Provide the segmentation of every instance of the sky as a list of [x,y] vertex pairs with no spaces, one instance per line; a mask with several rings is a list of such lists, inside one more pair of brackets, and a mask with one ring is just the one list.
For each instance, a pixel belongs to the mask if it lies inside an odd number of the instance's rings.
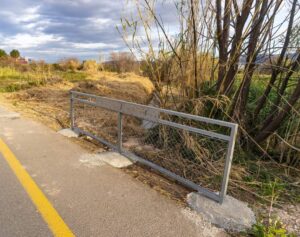
[[[121,17],[132,13],[134,8],[128,0],[0,0],[0,48],[9,52],[13,49],[18,49],[23,57],[50,62],[55,62],[63,58],[72,57],[76,57],[81,60],[92,59],[107,58],[110,52],[115,51],[124,51],[128,50],[120,34],[115,27],[121,26]],[[163,14],[167,21],[172,22],[174,19],[174,14],[167,10],[163,10]],[[168,9],[168,7],[166,3],[161,9]],[[174,3],[170,1],[172,5],[174,9]]]
[[[121,24],[121,17],[130,14],[136,10],[132,5],[128,4],[129,0],[0,0],[0,48],[9,52],[13,49],[18,49],[23,57],[39,60],[45,60],[48,62],[55,62],[63,58],[72,57],[76,57],[82,60],[91,59],[107,58],[110,52],[115,51],[124,51],[128,50],[120,34],[115,28]],[[178,26],[178,20],[175,13],[175,6],[173,1],[162,0],[163,4],[159,4],[157,9],[169,31],[175,33]],[[284,16],[277,19],[284,19]]]
[[120,18],[127,10],[126,0],[43,0],[39,1],[33,0],[1,0],[0,9],[0,48],[8,52],[14,48],[18,49],[23,56],[37,60],[42,59],[53,62],[65,57],[77,57],[82,60],[87,59],[98,59],[100,54],[104,55],[112,51],[119,51],[126,50],[126,46],[116,28],[120,23]]

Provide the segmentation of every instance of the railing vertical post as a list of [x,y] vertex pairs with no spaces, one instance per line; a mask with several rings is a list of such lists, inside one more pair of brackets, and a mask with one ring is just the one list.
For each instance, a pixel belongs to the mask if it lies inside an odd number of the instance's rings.
[[233,156],[235,144],[236,137],[238,129],[238,125],[237,124],[231,128],[230,138],[231,138],[228,145],[228,149],[227,151],[225,164],[222,182],[222,185],[220,193],[220,201],[218,201],[222,204],[226,195],[227,191],[228,184],[230,172]]
[[74,130],[75,124],[75,120],[74,115],[75,117],[74,110],[74,96],[71,90],[70,95],[70,117],[71,125],[71,129]]
[[122,125],[123,127],[122,122],[122,117],[123,117],[121,112],[118,112],[118,145],[117,143],[118,150],[121,154],[122,150],[122,128],[123,130]]

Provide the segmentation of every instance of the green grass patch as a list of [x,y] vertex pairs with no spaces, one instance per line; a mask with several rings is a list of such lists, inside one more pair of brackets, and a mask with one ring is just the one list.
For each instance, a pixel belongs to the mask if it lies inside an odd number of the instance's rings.
[[60,71],[38,70],[36,71],[34,70],[22,72],[12,67],[0,67],[0,92],[13,92],[17,91],[45,85],[48,83],[51,83],[62,80],[74,83],[87,79],[87,74],[84,72],[80,72],[78,71],[74,72],[70,71],[66,72]]
[[45,85],[48,78],[51,78],[52,75],[48,73],[34,72],[21,72],[16,70],[16,69],[8,67],[0,67],[0,92],[13,92],[34,87]]
[[86,74],[88,73],[77,71],[70,71],[68,72],[58,72],[58,75],[64,80],[75,83],[76,82],[83,81],[81,80],[86,80],[88,75]]
[[250,233],[253,237],[296,237],[296,235],[287,233],[287,231],[283,225],[279,220],[276,220],[270,219],[268,223],[264,223],[263,221],[259,222],[253,226],[253,227]]

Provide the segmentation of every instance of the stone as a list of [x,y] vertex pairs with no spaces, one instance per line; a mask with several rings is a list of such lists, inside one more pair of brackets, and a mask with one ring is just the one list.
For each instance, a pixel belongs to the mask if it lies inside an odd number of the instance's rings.
[[[271,218],[276,219],[274,220],[279,219],[282,223],[286,229],[289,233],[294,233],[296,237],[297,235],[295,234],[300,233],[300,204],[284,204],[282,207],[282,209],[277,208],[273,208]],[[264,213],[267,214],[269,213]]]
[[147,120],[143,120],[142,123],[142,128],[146,129],[148,129],[146,130],[151,129],[157,126],[158,124]]
[[130,148],[140,146],[140,140],[137,138],[130,138],[125,142],[124,142],[122,146],[129,149]]
[[193,192],[187,195],[187,201],[189,206],[194,210],[212,223],[219,227],[229,230],[234,231],[244,231],[252,227],[256,222],[255,213],[248,207],[247,203],[238,200],[232,197],[227,195],[223,203],[221,204],[214,201],[201,195],[201,194]]
[[71,138],[78,138],[79,135],[75,132],[72,130],[68,128],[69,129],[63,129],[57,132],[60,134],[66,137]]
[[109,151],[110,152],[106,152],[98,153],[97,155],[100,160],[116,168],[124,168],[133,164],[133,162],[124,156],[117,152],[113,152]]

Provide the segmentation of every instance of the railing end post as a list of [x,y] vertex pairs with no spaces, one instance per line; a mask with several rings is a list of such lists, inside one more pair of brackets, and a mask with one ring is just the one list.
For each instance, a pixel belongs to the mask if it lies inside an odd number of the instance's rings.
[[74,130],[75,125],[74,118],[75,120],[74,115],[75,117],[74,112],[74,95],[72,91],[70,91],[70,116],[71,126],[71,130]]
[[121,153],[122,151],[122,139],[123,133],[122,128],[123,130],[123,124],[122,122],[123,116],[122,112],[118,112],[118,152]]

